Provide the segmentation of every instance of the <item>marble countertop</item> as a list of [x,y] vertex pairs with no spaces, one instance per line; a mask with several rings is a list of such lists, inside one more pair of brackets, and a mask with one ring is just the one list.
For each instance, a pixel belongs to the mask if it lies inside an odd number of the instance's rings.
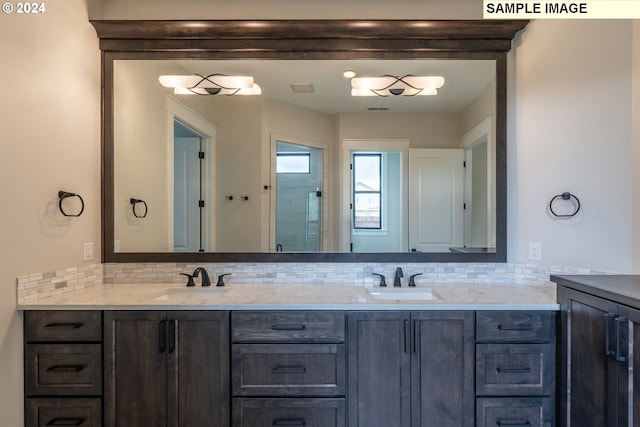
[[[396,299],[398,288],[388,287],[382,291],[395,293],[379,300],[370,292],[382,289],[348,284],[229,284],[223,288],[213,286],[208,288],[198,287],[188,288],[178,284],[103,284],[18,304],[18,310],[271,310],[275,309],[286,310],[558,310],[555,287],[497,284],[444,284],[420,285],[415,288],[402,287],[399,291],[404,293],[419,292],[414,299]],[[436,299],[426,299],[430,290],[436,295]]]

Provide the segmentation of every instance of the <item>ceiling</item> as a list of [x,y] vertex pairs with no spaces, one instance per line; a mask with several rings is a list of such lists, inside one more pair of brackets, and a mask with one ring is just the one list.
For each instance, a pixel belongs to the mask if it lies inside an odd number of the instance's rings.
[[[203,75],[218,73],[230,75],[246,75],[253,76],[255,81],[262,89],[262,95],[293,104],[327,113],[366,112],[370,109],[388,108],[388,112],[460,112],[470,104],[495,78],[495,62],[491,60],[183,60],[172,62],[177,63],[185,70],[185,74],[197,73]],[[442,75],[445,79],[445,83],[436,96],[395,97],[351,97],[350,92],[350,81],[342,76],[345,69],[353,69],[359,77],[372,77],[387,74],[397,76],[411,74],[419,76],[430,75]],[[293,93],[290,84],[313,84],[314,93]]]

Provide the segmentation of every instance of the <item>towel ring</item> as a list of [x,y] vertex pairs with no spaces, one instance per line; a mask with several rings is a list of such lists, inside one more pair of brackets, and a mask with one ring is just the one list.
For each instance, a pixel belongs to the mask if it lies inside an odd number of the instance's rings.
[[[65,191],[58,191],[58,203],[59,209],[64,216],[69,217],[79,217],[83,213],[85,206],[83,198],[78,194],[73,193]],[[80,211],[76,214],[72,214],[65,211],[63,207],[63,200],[68,198],[72,198],[76,197],[80,200],[81,206]]]
[[[130,202],[132,206],[132,210],[134,217],[139,218],[145,218],[147,215],[148,211],[148,207],[145,201],[138,199],[132,198],[131,197]],[[144,212],[142,215],[138,215],[136,211],[136,205],[138,204],[143,204],[144,206]]]
[[[564,192],[561,194],[557,195],[552,198],[549,204],[549,209],[552,214],[556,217],[562,217],[566,218],[568,217],[572,217],[576,215],[580,209],[581,205],[579,199],[574,195],[568,192]],[[557,214],[553,209],[553,205],[554,201],[559,198],[563,200],[567,200],[574,199],[577,204],[573,213],[567,214]]]

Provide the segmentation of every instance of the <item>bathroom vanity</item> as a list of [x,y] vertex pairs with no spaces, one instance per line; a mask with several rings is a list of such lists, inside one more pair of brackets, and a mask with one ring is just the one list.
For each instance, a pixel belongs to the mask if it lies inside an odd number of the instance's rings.
[[349,285],[231,285],[222,293],[198,287],[186,291],[177,285],[101,285],[25,304],[18,308],[25,310],[25,397],[27,425],[137,426],[142,425],[190,426],[195,425],[238,426],[436,426],[555,425],[555,350],[557,306],[553,289],[528,286],[445,285],[431,288],[437,300],[383,300],[372,298],[365,287]]
[[640,384],[640,337],[636,330],[640,321],[640,276],[552,276],[552,280],[558,284],[558,300],[561,306],[560,375],[560,392],[563,397],[560,407],[561,425],[574,426],[640,426],[640,395],[636,387]]

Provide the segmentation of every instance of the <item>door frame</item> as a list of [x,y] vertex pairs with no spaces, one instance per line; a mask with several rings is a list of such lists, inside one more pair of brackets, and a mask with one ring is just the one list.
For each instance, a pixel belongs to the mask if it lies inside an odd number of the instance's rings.
[[350,252],[352,222],[351,209],[351,201],[352,183],[350,166],[352,150],[361,152],[372,151],[376,152],[385,151],[401,152],[402,208],[401,218],[402,222],[402,247],[408,249],[408,155],[411,139],[366,139],[346,138],[341,140],[341,172],[340,177],[341,181],[340,190],[340,217],[338,223],[339,232],[338,241],[338,250]]
[[468,154],[472,148],[486,140],[487,148],[487,199],[487,212],[486,239],[488,247],[495,247],[496,243],[496,228],[495,223],[496,219],[492,204],[496,197],[495,193],[496,187],[494,164],[495,162],[495,136],[493,130],[492,117],[488,116],[468,132],[459,139],[459,147],[465,150],[465,161],[467,161],[467,167],[465,171],[464,194],[464,198],[467,208],[464,213],[464,234],[463,239],[465,246],[468,246],[471,233],[471,221],[469,213],[473,208],[470,195],[470,189],[472,188],[471,175],[472,164],[469,163]]
[[205,206],[201,212],[202,217],[201,226],[201,247],[209,252],[215,251],[216,233],[215,222],[212,217],[216,209],[216,186],[214,181],[215,177],[215,147],[217,127],[170,95],[166,97],[167,116],[167,144],[167,206],[168,248],[174,248],[174,212],[174,122],[179,121],[201,137],[201,148],[207,155],[201,169],[201,193],[206,196]]
[[[270,183],[268,227],[269,231],[269,252],[276,252],[276,219],[277,197],[277,176],[276,172],[277,142],[281,142],[304,146],[323,150],[322,168],[322,192],[320,233],[320,252],[328,248],[329,212],[330,207],[326,195],[329,188],[329,183],[328,179],[329,173],[328,166],[329,168],[328,156],[329,158],[328,144],[275,133],[270,133]],[[262,226],[265,226],[263,218]]]

